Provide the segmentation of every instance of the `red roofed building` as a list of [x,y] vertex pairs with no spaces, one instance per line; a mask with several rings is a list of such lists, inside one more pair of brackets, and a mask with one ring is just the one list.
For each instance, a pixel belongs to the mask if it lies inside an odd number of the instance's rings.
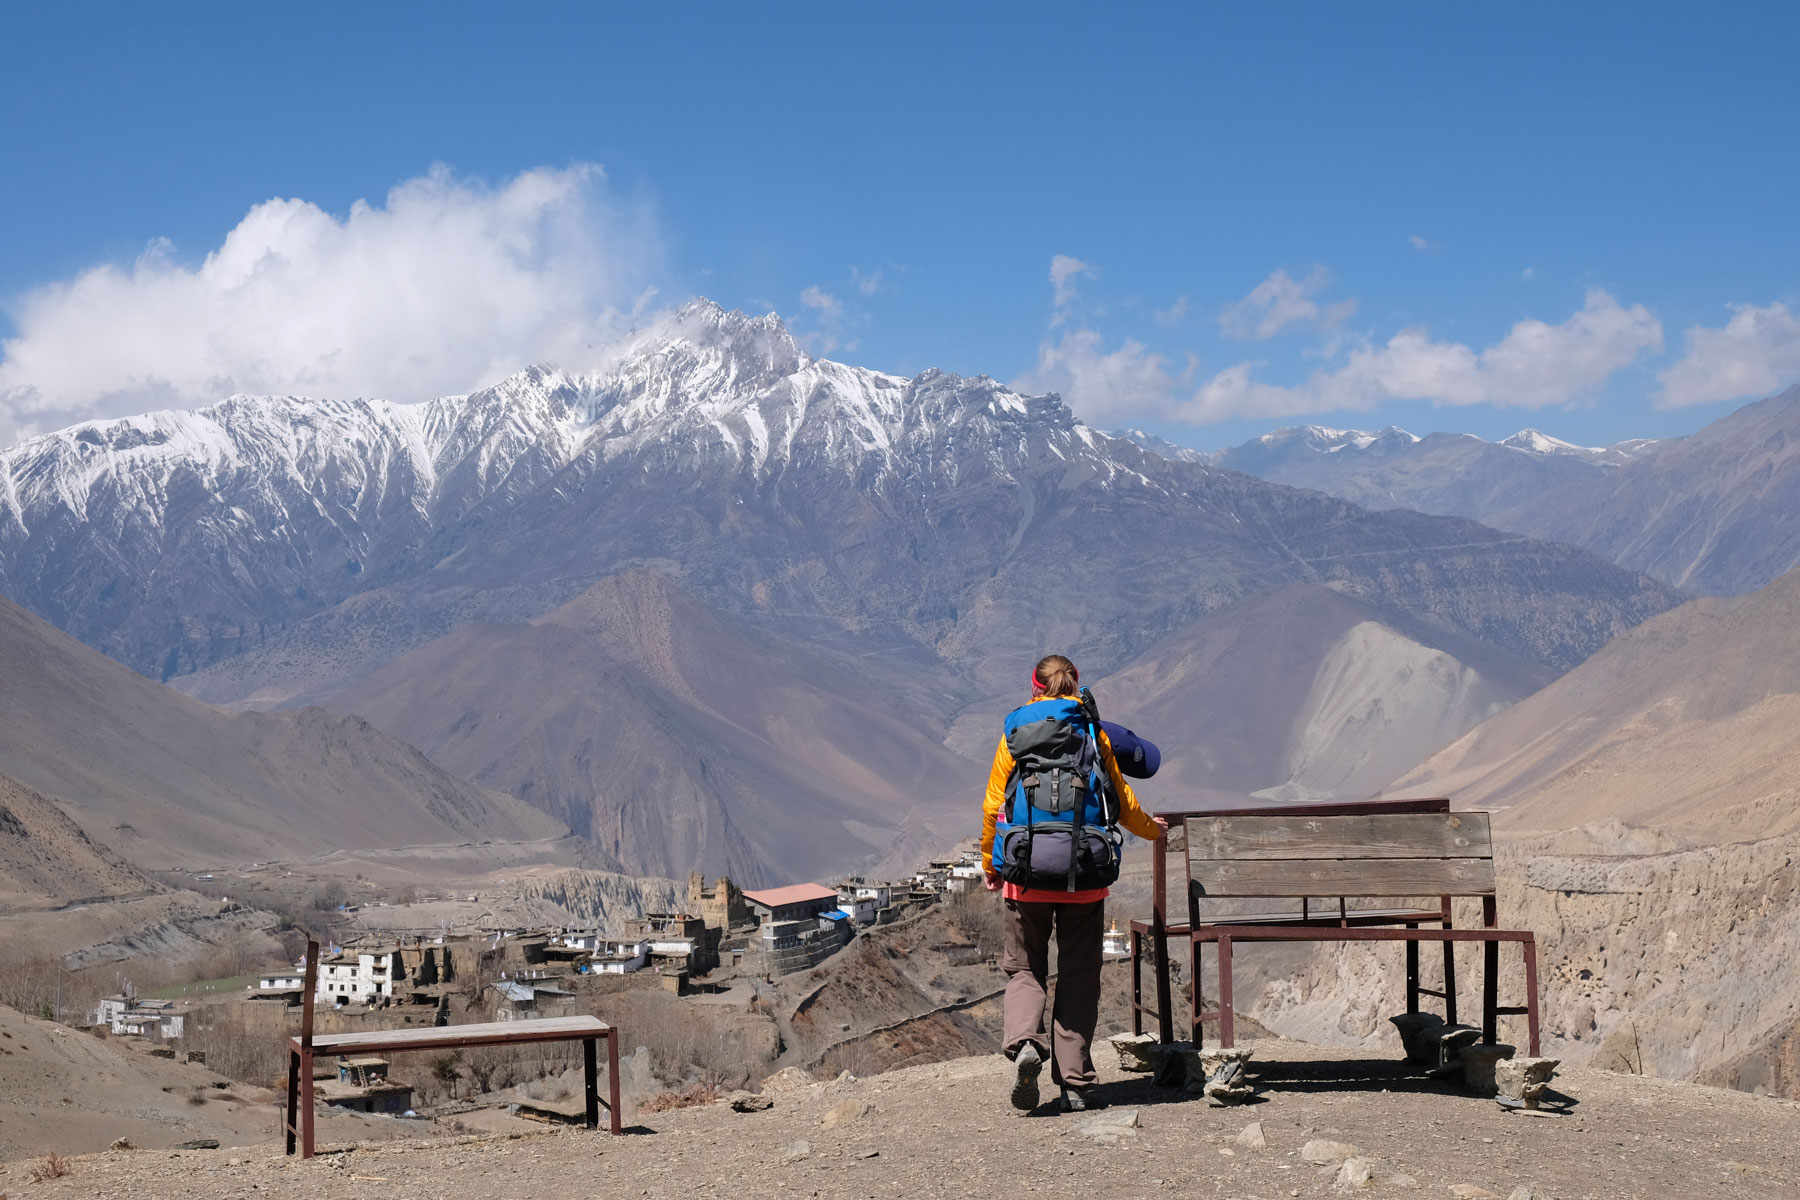
[[773,976],[811,968],[845,944],[853,937],[853,922],[840,908],[837,890],[811,883],[742,893],[744,899],[760,919],[760,945],[745,958],[745,967],[754,972]]
[[776,888],[742,892],[743,896],[760,921],[785,921],[806,919],[826,910],[835,909],[838,904],[838,894],[835,889],[815,884],[808,883]]

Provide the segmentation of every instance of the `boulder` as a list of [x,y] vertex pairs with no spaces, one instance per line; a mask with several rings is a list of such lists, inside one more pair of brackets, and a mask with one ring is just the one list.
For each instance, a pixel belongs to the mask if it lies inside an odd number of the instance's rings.
[[1561,1060],[1541,1057],[1510,1057],[1495,1064],[1494,1071],[1496,1098],[1505,1106],[1537,1110],[1543,1094]]
[[1429,1073],[1437,1077],[1454,1076],[1462,1071],[1461,1054],[1465,1048],[1478,1042],[1482,1032],[1472,1026],[1460,1025],[1443,1025],[1437,1034],[1436,1063]]
[[1343,1161],[1333,1182],[1334,1188],[1341,1191],[1359,1191],[1373,1186],[1371,1180],[1373,1165],[1370,1159],[1359,1156],[1354,1156]]
[[1241,1147],[1252,1149],[1262,1149],[1267,1147],[1267,1140],[1260,1122],[1252,1122],[1243,1129],[1236,1139],[1236,1144]]
[[730,1108],[734,1111],[745,1113],[765,1111],[773,1106],[774,1100],[770,1096],[741,1091],[732,1094],[729,1100]]
[[867,1101],[853,1098],[842,1101],[827,1112],[821,1123],[821,1128],[832,1129],[851,1124],[865,1116],[872,1107]]
[[1210,1105],[1218,1107],[1242,1103],[1255,1096],[1248,1072],[1248,1061],[1252,1052],[1246,1049],[1213,1049],[1197,1051],[1188,1062],[1188,1079],[1186,1087],[1189,1092],[1204,1095]]
[[1497,1044],[1493,1045],[1475,1044],[1463,1047],[1460,1055],[1464,1078],[1464,1085],[1471,1091],[1484,1096],[1494,1096],[1497,1090],[1496,1075],[1496,1064],[1505,1059],[1509,1059],[1516,1053],[1513,1046]]
[[817,1081],[805,1070],[796,1066],[789,1066],[765,1078],[760,1085],[760,1090],[766,1094],[787,1094],[809,1086]]
[[1445,1027],[1445,1021],[1434,1013],[1418,1012],[1397,1015],[1389,1019],[1399,1033],[1407,1060],[1429,1068],[1439,1065],[1439,1039]]
[[1114,1144],[1123,1138],[1137,1136],[1139,1125],[1139,1108],[1132,1108],[1106,1110],[1081,1122],[1077,1127],[1078,1132],[1089,1137],[1102,1144]]
[[1154,1036],[1146,1033],[1140,1034],[1121,1033],[1106,1039],[1117,1055],[1120,1068],[1125,1071],[1136,1073],[1149,1073],[1154,1071],[1155,1065],[1152,1051],[1157,1045]]
[[1327,1139],[1313,1139],[1304,1144],[1299,1154],[1303,1161],[1317,1165],[1331,1165],[1360,1155],[1360,1149],[1353,1144],[1343,1143]]

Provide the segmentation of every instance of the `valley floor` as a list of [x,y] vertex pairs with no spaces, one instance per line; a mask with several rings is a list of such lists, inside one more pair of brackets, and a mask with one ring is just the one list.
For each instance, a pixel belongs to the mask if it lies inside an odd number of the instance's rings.
[[[1109,1144],[1082,1133],[1083,1118],[1055,1114],[1048,1104],[1022,1118],[1005,1105],[1008,1065],[997,1056],[963,1059],[776,1093],[768,1111],[738,1114],[725,1104],[632,1116],[625,1138],[571,1129],[512,1138],[326,1145],[327,1153],[307,1163],[282,1157],[278,1143],[211,1152],[118,1151],[71,1160],[71,1175],[48,1183],[28,1183],[29,1162],[6,1163],[0,1187],[15,1198],[105,1196],[213,1198],[366,1195],[405,1200],[470,1200],[545,1195],[751,1197],[1188,1196],[1264,1198],[1337,1196],[1337,1166],[1308,1163],[1299,1153],[1314,1138],[1351,1144],[1374,1165],[1367,1196],[1511,1196],[1522,1186],[1537,1198],[1800,1197],[1800,1104],[1664,1080],[1579,1069],[1557,1076],[1563,1111],[1540,1119],[1504,1112],[1493,1102],[1414,1076],[1401,1064],[1359,1052],[1268,1039],[1254,1044],[1260,1077],[1258,1103],[1219,1110],[1101,1062],[1102,1091],[1113,1106],[1102,1117],[1137,1107],[1139,1127]],[[1267,1146],[1252,1149],[1237,1140],[1251,1122],[1260,1123]]]

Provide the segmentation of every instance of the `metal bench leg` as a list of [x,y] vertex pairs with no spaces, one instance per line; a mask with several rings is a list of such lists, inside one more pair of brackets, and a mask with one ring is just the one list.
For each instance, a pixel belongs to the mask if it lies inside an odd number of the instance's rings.
[[[1454,942],[1447,940],[1442,943],[1445,1002],[1445,1024],[1454,1025],[1458,1023],[1457,990],[1455,972]],[[1441,927],[1445,930],[1451,930],[1454,926],[1450,899],[1442,898],[1442,912]]]
[[1131,974],[1132,1034],[1141,1035],[1142,1031],[1141,936],[1137,930],[1132,929],[1129,936],[1132,967]]
[[[1196,1048],[1202,1043],[1202,1003],[1201,974],[1203,959],[1202,943],[1196,938],[1190,937],[1190,1039]],[[1164,1040],[1165,1044],[1173,1040],[1172,1035]]]
[[288,1075],[285,1114],[285,1154],[290,1156],[296,1153],[297,1146],[297,1126],[296,1122],[298,1107],[300,1064],[300,1056],[298,1052],[290,1048],[289,1053]]
[[594,1130],[598,1128],[599,1104],[597,1073],[597,1054],[596,1039],[587,1037],[582,1041],[583,1051],[585,1116],[587,1129]]
[[[1496,940],[1483,942],[1484,955],[1483,974],[1483,1043],[1491,1045],[1497,1043],[1497,1028],[1499,944]],[[1497,905],[1494,897],[1483,897],[1483,912],[1484,928],[1495,929],[1497,922]]]
[[1528,1051],[1532,1058],[1540,1055],[1540,1034],[1538,1000],[1537,959],[1534,937],[1522,942],[1527,993]]
[[[1420,987],[1418,942],[1409,940],[1405,944],[1406,986],[1406,1013],[1415,1015],[1419,1010],[1419,987]],[[1417,923],[1407,923],[1406,928],[1413,931],[1418,928]]]
[[[1233,1004],[1231,941],[1230,937],[1221,937],[1218,941],[1220,1006],[1220,1028],[1221,1048],[1232,1049],[1235,1043],[1234,1011]],[[1194,1047],[1199,1048],[1200,1040],[1196,1035]]]
[[610,1131],[614,1136],[623,1134],[621,1104],[620,1100],[621,1088],[619,1066],[618,1029],[614,1027],[607,1030],[609,1085],[610,1120]]
[[313,1157],[316,1152],[313,1065],[313,1055],[310,1048],[303,1048],[298,1055],[300,1063],[300,1088],[301,1158],[306,1159]]

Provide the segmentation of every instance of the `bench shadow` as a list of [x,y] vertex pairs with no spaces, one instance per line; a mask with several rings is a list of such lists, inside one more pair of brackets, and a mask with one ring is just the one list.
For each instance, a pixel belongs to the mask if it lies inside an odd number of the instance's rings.
[[[1358,1058],[1313,1060],[1252,1059],[1249,1072],[1257,1094],[1236,1107],[1252,1108],[1282,1093],[1403,1093],[1432,1095],[1491,1103],[1491,1098],[1477,1096],[1452,1078],[1434,1078],[1408,1062]],[[1181,1086],[1159,1086],[1146,1074],[1095,1085],[1093,1095],[1108,1107],[1155,1106],[1165,1104],[1206,1103],[1204,1096],[1189,1093]],[[1580,1100],[1548,1088],[1541,1098],[1542,1111],[1554,1114],[1572,1112]],[[1059,1116],[1054,1099],[1034,1109],[1030,1116]]]
[[[1460,1084],[1455,1076],[1441,1078],[1428,1075],[1415,1064],[1403,1060],[1355,1059],[1286,1060],[1276,1058],[1253,1060],[1250,1066],[1252,1079],[1260,1092],[1328,1093],[1387,1092],[1434,1095],[1491,1102],[1493,1098],[1480,1096]],[[1578,1099],[1548,1088],[1539,1101],[1551,1112],[1568,1112],[1579,1103]]]

